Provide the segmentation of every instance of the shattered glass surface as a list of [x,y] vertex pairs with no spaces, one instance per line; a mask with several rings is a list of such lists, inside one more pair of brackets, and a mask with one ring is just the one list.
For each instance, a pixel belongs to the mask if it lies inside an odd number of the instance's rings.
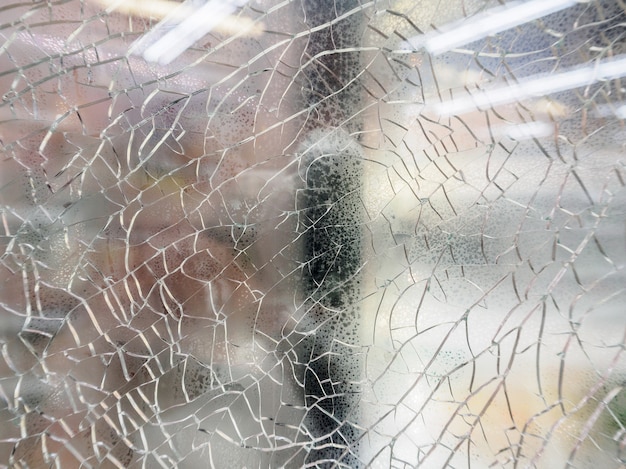
[[170,62],[148,58],[136,42],[159,24],[159,14],[124,12],[91,0],[1,1],[0,6],[0,345],[0,466],[21,468],[322,467],[427,468],[617,468],[626,465],[626,292],[625,43],[626,5],[620,0],[502,2],[490,0],[300,0],[235,2],[229,28],[210,30]]

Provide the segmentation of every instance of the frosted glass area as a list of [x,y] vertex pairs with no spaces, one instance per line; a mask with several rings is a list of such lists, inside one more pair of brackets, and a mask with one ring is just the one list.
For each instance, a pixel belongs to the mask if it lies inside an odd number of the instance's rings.
[[626,88],[626,4],[620,0],[449,0],[325,0],[187,1],[183,7],[168,1],[50,0],[0,0],[0,467],[23,468],[559,468],[626,468]]

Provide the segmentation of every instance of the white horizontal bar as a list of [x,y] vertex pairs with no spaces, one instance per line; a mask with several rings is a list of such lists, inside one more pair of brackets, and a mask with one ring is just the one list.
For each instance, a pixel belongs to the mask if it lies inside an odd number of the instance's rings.
[[438,103],[429,108],[442,117],[460,114],[475,110],[485,110],[496,106],[510,103],[533,97],[539,97],[558,92],[589,85],[599,81],[617,78],[626,75],[626,56],[618,56],[617,58],[593,63],[586,67],[565,72],[543,76],[501,87],[490,90],[481,91],[468,96]]
[[525,2],[513,2],[501,7],[491,9],[472,17],[448,24],[440,28],[441,31],[413,37],[402,43],[400,47],[407,52],[418,50],[422,47],[432,54],[437,55],[470,43],[480,39],[537,19],[577,4],[577,0],[532,0]]

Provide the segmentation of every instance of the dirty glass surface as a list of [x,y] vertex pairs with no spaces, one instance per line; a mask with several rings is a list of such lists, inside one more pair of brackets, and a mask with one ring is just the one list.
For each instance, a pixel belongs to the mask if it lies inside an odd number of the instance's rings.
[[502,2],[490,0],[314,0],[191,1],[173,13],[171,2],[44,1],[6,0],[0,1],[0,466],[21,468],[322,467],[429,468],[617,468],[626,465],[626,334],[625,43],[626,5],[620,0]]

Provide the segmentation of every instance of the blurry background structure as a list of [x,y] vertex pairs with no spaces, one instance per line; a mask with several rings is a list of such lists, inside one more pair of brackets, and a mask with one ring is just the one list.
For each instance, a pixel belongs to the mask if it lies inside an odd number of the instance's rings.
[[181,5],[168,1],[0,0],[0,466],[26,468],[374,467],[379,468],[617,468],[626,466],[626,168],[625,147],[626,5],[620,0],[450,0],[188,1]]

